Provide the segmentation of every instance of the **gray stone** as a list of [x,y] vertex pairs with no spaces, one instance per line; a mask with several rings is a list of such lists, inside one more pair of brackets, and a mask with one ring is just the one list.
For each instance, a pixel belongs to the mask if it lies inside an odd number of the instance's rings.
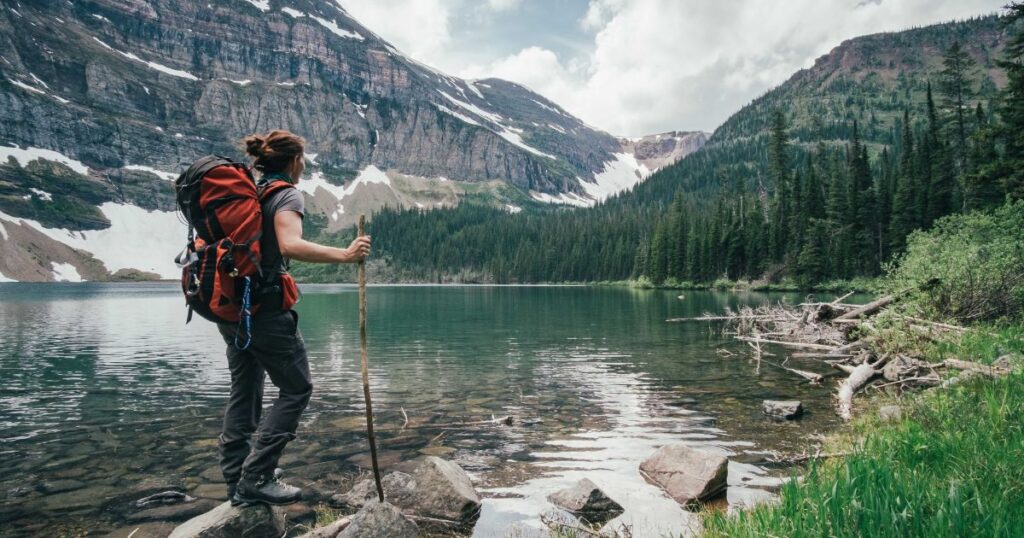
[[764,414],[772,418],[790,420],[800,417],[803,413],[802,402],[796,401],[764,400],[762,406],[762,410]]
[[261,504],[250,506],[233,507],[228,501],[213,509],[188,521],[174,529],[169,538],[230,538],[243,536],[247,538],[278,538],[285,533],[285,519],[280,509]]
[[[378,499],[375,483],[372,479],[359,481],[348,493],[336,495],[332,497],[333,502],[357,509],[362,507],[369,502]],[[411,487],[412,475],[396,471],[385,475],[382,479],[382,486],[386,499],[392,499],[402,496],[402,491]]]
[[882,422],[897,422],[901,420],[902,416],[902,408],[897,405],[888,405],[880,408],[879,411],[879,417]]
[[673,444],[662,447],[640,465],[641,474],[649,481],[661,488],[678,503],[685,506],[693,503],[710,499],[724,492],[727,486],[728,460],[723,455],[682,444]]
[[600,524],[616,517],[623,512],[623,507],[610,498],[597,485],[584,477],[572,486],[550,495],[547,499],[554,504],[584,518],[587,522]]
[[415,538],[419,536],[419,531],[417,525],[407,519],[399,509],[390,504],[377,501],[372,501],[364,506],[358,513],[351,517],[351,521],[341,533],[336,538]]
[[[433,456],[427,456],[411,474],[393,472],[381,479],[386,500],[398,507],[405,513],[446,521],[457,527],[471,527],[479,517],[480,498],[464,470],[456,464]],[[348,493],[334,496],[334,501],[353,507],[359,507],[378,496],[372,478],[359,483]]]

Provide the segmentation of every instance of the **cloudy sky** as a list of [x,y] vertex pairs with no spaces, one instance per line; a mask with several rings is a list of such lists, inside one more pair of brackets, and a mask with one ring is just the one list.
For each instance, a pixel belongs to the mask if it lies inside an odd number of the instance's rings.
[[617,135],[636,136],[672,130],[712,130],[736,110],[848,38],[871,33],[896,30],[997,12],[1008,0],[440,0],[338,0],[355,17],[410,56],[451,74],[469,78],[499,77],[521,83],[555,101],[590,124]]

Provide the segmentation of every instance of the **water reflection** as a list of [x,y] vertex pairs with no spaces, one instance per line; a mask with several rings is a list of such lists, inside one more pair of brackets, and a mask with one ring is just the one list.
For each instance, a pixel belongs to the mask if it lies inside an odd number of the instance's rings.
[[[371,380],[385,470],[397,468],[426,453],[455,460],[469,471],[487,499],[474,536],[532,535],[541,531],[538,515],[551,509],[545,497],[585,475],[627,509],[612,525],[627,524],[639,535],[686,531],[695,520],[638,475],[638,463],[664,443],[684,441],[735,455],[730,470],[732,485],[773,484],[760,468],[747,464],[759,452],[796,447],[800,436],[832,425],[827,391],[798,385],[778,370],[755,371],[741,355],[725,360],[715,353],[716,346],[743,351],[702,324],[666,324],[666,317],[689,316],[769,299],[760,294],[687,293],[684,301],[672,292],[573,287],[396,287],[372,287],[368,301]],[[0,284],[0,425],[0,517],[24,535],[38,531],[40,522],[76,521],[98,531],[124,524],[124,501],[154,488],[176,485],[201,498],[221,495],[215,441],[229,381],[220,337],[212,325],[201,320],[185,327],[182,301],[172,284],[64,285]],[[300,435],[281,463],[295,480],[327,493],[345,487],[368,462],[363,427],[355,289],[347,286],[307,286],[299,310],[315,384],[314,398],[300,428]],[[803,398],[809,414],[800,423],[779,425],[761,419],[760,400],[771,397]],[[733,486],[729,501],[746,502],[761,491]],[[518,418],[511,427],[485,421],[508,415]]]

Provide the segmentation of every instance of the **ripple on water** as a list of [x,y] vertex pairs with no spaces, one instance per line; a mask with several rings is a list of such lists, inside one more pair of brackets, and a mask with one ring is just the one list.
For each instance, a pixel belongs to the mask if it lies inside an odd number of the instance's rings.
[[[691,292],[683,302],[668,292],[576,287],[374,287],[369,292],[369,336],[374,407],[385,471],[427,454],[451,458],[469,471],[486,499],[474,536],[530,535],[542,530],[538,515],[553,509],[545,497],[581,478],[591,479],[627,509],[612,525],[629,524],[637,537],[692,530],[696,519],[641,478],[638,463],[666,443],[685,442],[735,456],[730,465],[729,503],[741,505],[759,500],[779,485],[778,475],[751,464],[753,453],[798,447],[801,436],[833,425],[827,391],[793,384],[781,371],[756,371],[743,357],[741,348],[710,333],[706,325],[665,324],[664,318],[690,316],[768,297]],[[0,284],[0,373],[6,381],[0,395],[0,492],[6,492],[0,512],[16,530],[41,519],[80,520],[101,531],[122,522],[107,508],[118,492],[157,485],[183,488],[200,497],[220,491],[216,459],[216,439],[229,382],[222,341],[214,326],[201,320],[185,326],[182,302],[173,284],[45,286]],[[356,293],[348,286],[307,286],[299,309],[316,391],[296,439],[282,460],[290,476],[324,490],[349,487],[356,473],[368,465],[359,370]],[[804,399],[807,417],[799,423],[779,425],[761,419],[760,400],[779,397]],[[513,427],[484,422],[507,414],[517,417]],[[714,349],[724,346],[738,354],[732,359],[719,358]],[[33,487],[18,490],[28,476]]]

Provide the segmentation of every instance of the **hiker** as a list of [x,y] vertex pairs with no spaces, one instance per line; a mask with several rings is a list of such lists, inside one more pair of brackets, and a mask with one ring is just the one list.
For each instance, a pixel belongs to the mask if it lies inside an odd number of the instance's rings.
[[[265,283],[259,294],[259,310],[252,316],[249,340],[243,346],[238,343],[238,324],[219,323],[218,327],[227,345],[227,358],[231,376],[231,389],[219,442],[221,467],[232,504],[252,503],[285,504],[298,501],[302,489],[282,483],[277,463],[287,443],[293,439],[302,413],[306,407],[313,389],[305,346],[298,328],[298,314],[289,308],[282,308],[282,302],[290,306],[296,298],[285,300],[286,286],[280,285],[282,275],[292,283],[287,273],[291,259],[317,263],[357,263],[370,254],[370,236],[357,237],[346,250],[308,242],[302,238],[304,203],[303,194],[294,188],[281,188],[273,191],[261,201],[263,220],[260,246],[262,257],[259,264]],[[254,134],[244,138],[246,153],[254,158],[253,167],[258,174],[258,187],[261,191],[275,182],[299,183],[304,167],[304,139],[287,131],[276,130],[266,134]],[[280,391],[253,443],[250,439],[259,423],[266,375]]]

